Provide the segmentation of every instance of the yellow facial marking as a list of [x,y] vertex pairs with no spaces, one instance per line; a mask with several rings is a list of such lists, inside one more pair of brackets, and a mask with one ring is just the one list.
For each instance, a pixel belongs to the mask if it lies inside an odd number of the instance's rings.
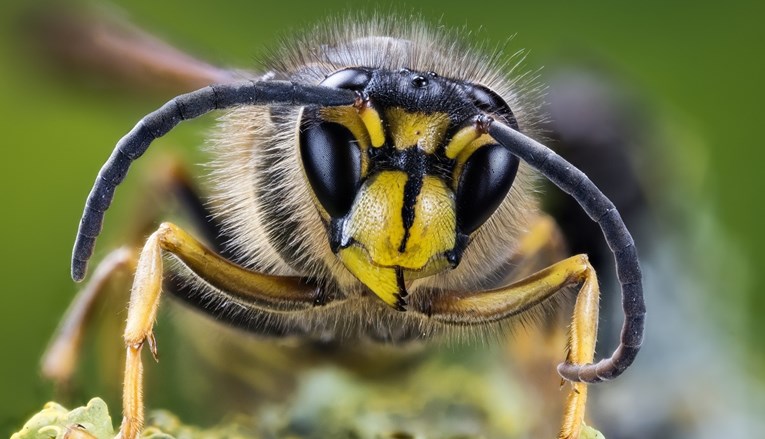
[[404,186],[408,177],[403,171],[387,171],[379,174],[361,189],[344,229],[343,236],[350,236],[364,248],[376,264],[384,266],[400,266],[407,269],[418,270],[424,267],[432,256],[454,248],[456,236],[456,223],[453,193],[440,179],[426,175],[415,205],[414,222],[410,228],[405,251],[400,253],[400,247],[406,233],[402,216]]
[[485,145],[496,143],[496,142],[489,134],[483,134],[472,141],[462,148],[458,155],[456,157],[456,163],[452,175],[456,191],[456,186],[459,182],[459,178],[464,165],[469,158],[476,150]]
[[409,229],[405,248],[401,252],[401,243],[407,233],[402,216],[402,208],[404,204],[404,188],[409,177],[403,171],[384,171],[369,179],[360,190],[343,230],[343,240],[352,238],[354,244],[339,251],[338,255],[350,272],[389,305],[396,305],[397,295],[404,289],[397,283],[396,266],[404,269],[405,279],[409,280],[446,270],[450,266],[442,254],[454,248],[456,239],[456,223],[454,195],[441,179],[425,175],[414,208],[414,221]]
[[385,139],[385,133],[381,117],[375,108],[368,104],[365,104],[362,108],[358,110],[358,114],[366,128],[367,129],[372,146],[377,148],[383,146]]
[[[454,194],[441,179],[427,175],[423,178],[422,185],[414,206],[414,220],[408,231],[404,226],[402,211],[404,204],[404,188],[409,177],[403,171],[384,171],[369,179],[360,190],[343,229],[343,242],[352,241],[350,246],[339,251],[338,255],[350,272],[386,303],[394,305],[398,294],[404,290],[397,282],[396,267],[402,268],[407,279],[413,279],[426,274],[434,274],[449,267],[442,254],[454,248],[456,237],[456,221],[454,201]],[[406,245],[402,250],[402,242],[406,236]]]
[[358,246],[354,245],[337,252],[339,257],[348,270],[382,300],[390,306],[395,306],[399,299],[399,288],[396,277],[396,273],[394,268],[381,267],[371,263],[368,254]]
[[415,206],[415,220],[409,232],[405,255],[412,260],[411,265],[416,265],[418,269],[424,267],[431,257],[445,252],[454,248],[456,239],[456,220],[454,196],[452,192],[441,179],[425,175],[422,187]]
[[[405,232],[401,212],[403,204],[403,192],[408,176],[402,171],[391,171],[378,174],[371,178],[360,190],[345,226],[344,235],[351,236],[370,253],[388,255],[398,253],[398,249]],[[396,265],[390,262],[392,258],[388,257],[381,260],[373,258],[380,265]]]
[[438,145],[442,142],[450,121],[447,113],[433,113],[431,114],[406,112],[403,108],[389,108],[385,110],[385,115],[394,145],[398,149],[405,149],[413,146],[417,146],[426,153],[431,154],[435,152]]
[[462,151],[466,147],[481,136],[481,134],[474,124],[465,127],[456,132],[445,149],[445,155],[451,159],[455,159]]

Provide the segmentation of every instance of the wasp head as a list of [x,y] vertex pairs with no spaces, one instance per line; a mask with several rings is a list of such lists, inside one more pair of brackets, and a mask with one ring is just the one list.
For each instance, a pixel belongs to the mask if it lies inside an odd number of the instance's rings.
[[487,135],[483,121],[485,117],[498,117],[517,128],[515,118],[504,100],[486,87],[458,80],[443,78],[432,72],[416,72],[406,69],[391,71],[379,69],[351,68],[331,74],[321,85],[358,91],[358,99],[353,107],[306,107],[301,118],[299,139],[301,159],[317,205],[328,226],[330,246],[351,273],[389,305],[403,310],[408,283],[415,279],[432,275],[457,266],[473,232],[490,217],[508,194],[518,167],[518,159]]

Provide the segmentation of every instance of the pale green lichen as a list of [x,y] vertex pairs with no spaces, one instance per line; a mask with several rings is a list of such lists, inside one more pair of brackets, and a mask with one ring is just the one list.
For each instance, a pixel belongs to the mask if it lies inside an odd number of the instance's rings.
[[54,402],[46,403],[42,411],[33,416],[23,427],[20,431],[12,435],[11,439],[62,439],[66,437],[79,437],[75,432],[84,431],[99,439],[115,437],[111,418],[106,404],[101,398],[92,398],[85,407],[80,407],[70,411],[62,406]]
[[[85,407],[80,407],[70,411],[64,407],[54,402],[47,403],[42,410],[33,416],[23,427],[20,431],[12,435],[11,439],[113,439],[115,433],[106,403],[101,398],[92,398]],[[235,423],[206,430],[182,424],[178,418],[166,411],[153,411],[148,418],[148,424],[141,435],[142,439],[206,438],[225,439],[236,439],[253,438],[252,432],[247,431]]]
[[[10,439],[112,439],[115,434],[106,404],[99,398],[92,398],[86,406],[69,411],[59,404],[52,402],[47,403],[42,410],[31,418],[20,431],[14,434]],[[233,439],[256,438],[261,436],[255,432],[236,423],[232,423],[208,429],[202,429],[184,424],[174,415],[166,411],[153,411],[148,418],[148,424],[141,435],[141,439],[171,439],[178,438]],[[418,434],[398,432],[387,435],[375,434],[371,436],[377,439],[399,438],[416,439],[428,437]],[[584,424],[580,439],[606,439],[600,432]],[[343,437],[369,437],[363,434],[358,435],[350,434]],[[468,439],[474,436],[457,435],[457,437]],[[289,438],[297,438],[301,436],[288,435]]]
[[597,430],[584,424],[582,430],[580,434],[580,439],[605,439],[604,435]]

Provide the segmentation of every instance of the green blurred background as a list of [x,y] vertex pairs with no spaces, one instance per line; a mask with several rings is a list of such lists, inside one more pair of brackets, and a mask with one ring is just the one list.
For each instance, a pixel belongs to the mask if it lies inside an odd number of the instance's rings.
[[[526,65],[535,68],[570,52],[583,51],[608,66],[639,92],[659,122],[667,150],[658,167],[670,171],[669,188],[651,188],[670,215],[663,218],[665,229],[685,235],[687,248],[677,253],[698,278],[697,308],[711,331],[739,344],[740,359],[756,386],[762,386],[765,299],[754,276],[764,260],[765,234],[760,229],[761,184],[757,183],[765,156],[758,121],[762,116],[765,29],[762,25],[765,8],[752,2],[641,2],[632,4],[608,2],[469,2],[421,0],[404,5],[386,3],[382,9],[416,11],[427,19],[452,27],[483,28],[480,37],[496,44],[517,33],[511,47],[531,49]],[[51,397],[51,388],[39,379],[38,358],[76,289],[69,277],[70,251],[83,203],[94,176],[116,141],[143,115],[161,104],[170,96],[153,93],[100,92],[108,87],[58,78],[29,54],[30,46],[21,33],[21,16],[33,6],[24,0],[5,0],[0,7],[0,87],[3,153],[0,163],[2,253],[0,315],[0,436],[11,432]],[[257,53],[289,30],[350,9],[371,8],[371,3],[327,0],[306,3],[234,1],[192,4],[182,0],[114,2],[132,21],[200,57],[227,66],[249,66]],[[117,236],[120,222],[129,217],[128,194],[145,168],[140,162],[107,217],[107,233],[96,253],[102,255]],[[173,133],[173,145],[197,145],[208,120],[187,125]]]

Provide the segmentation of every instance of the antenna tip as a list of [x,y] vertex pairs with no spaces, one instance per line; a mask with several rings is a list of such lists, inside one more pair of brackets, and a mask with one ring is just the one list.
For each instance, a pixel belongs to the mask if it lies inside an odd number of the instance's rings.
[[71,267],[71,275],[72,279],[76,282],[81,282],[84,278],[86,274],[87,268],[87,262],[83,261],[73,260]]

